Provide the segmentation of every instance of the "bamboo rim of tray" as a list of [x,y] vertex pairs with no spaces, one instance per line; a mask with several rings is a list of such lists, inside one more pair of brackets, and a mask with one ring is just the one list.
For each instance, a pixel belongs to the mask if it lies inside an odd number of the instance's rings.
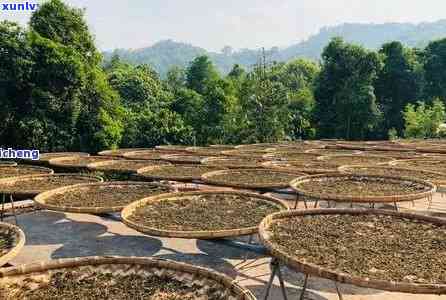
[[[66,157],[89,157],[90,155],[89,153],[81,152],[52,152],[48,153],[41,153],[38,161],[32,161],[34,162],[38,162],[47,163],[52,159],[54,159]],[[53,157],[44,157],[49,155],[50,155],[52,155],[50,156],[57,155]]]
[[[430,182],[410,177],[387,176],[379,175],[365,175],[343,174],[340,173],[336,174],[330,174],[314,175],[297,178],[290,183],[291,188],[299,194],[299,195],[310,198],[328,201],[346,202],[365,203],[391,203],[409,201],[417,200],[431,197],[436,191],[437,187]],[[298,184],[315,180],[322,179],[343,178],[356,177],[358,176],[363,178],[380,179],[386,179],[396,181],[403,181],[421,184],[430,188],[429,190],[424,192],[386,196],[370,195],[366,196],[360,195],[339,195],[331,193],[315,193],[306,191],[298,187]]]
[[[358,150],[341,149],[333,148],[324,148],[322,149],[313,149],[305,150],[305,152],[319,154],[319,156],[338,155],[356,155],[363,154],[363,152]],[[316,153],[319,151],[321,152],[326,151],[348,151],[351,153],[344,153],[332,154],[328,154]]]
[[[62,157],[48,160],[49,165],[55,167],[71,169],[80,169],[84,168],[86,169],[88,164],[95,163],[93,162],[87,163],[87,164],[71,163],[65,162],[68,161],[74,160],[80,157],[76,156],[69,156],[67,157]],[[98,158],[98,162],[109,160],[118,159],[118,157],[94,156],[90,156],[87,158]]]
[[223,151],[221,152],[223,156],[232,157],[244,158],[248,158],[265,159],[262,157],[266,154],[270,153],[276,149],[274,148],[269,148],[271,149],[270,151],[264,150],[243,150],[239,149],[229,150]]
[[7,167],[9,166],[13,167],[19,165],[16,162],[12,161],[0,161],[0,167]]
[[[444,176],[445,178],[444,180],[429,180],[420,178],[418,179],[425,180],[431,182],[436,185],[446,185],[446,177],[446,173],[439,172],[419,169],[411,168],[406,168],[394,166],[378,166],[356,165],[346,165],[338,168],[339,172],[343,173],[356,174],[361,174],[361,171],[355,171],[353,170],[357,168],[368,169],[377,169],[384,170],[389,169],[394,170],[418,172],[423,173],[433,174],[440,176]],[[415,176],[410,176],[416,178],[418,178]]]
[[54,174],[54,170],[53,170],[49,168],[39,166],[23,165],[4,165],[0,164],[0,168],[13,168],[20,169],[22,168],[30,170],[34,170],[40,173],[38,173],[23,175],[18,174],[10,176],[11,177],[4,177],[0,179],[9,178],[22,176],[39,175],[50,175]]
[[33,197],[48,190],[41,190],[37,189],[33,190],[25,190],[15,191],[12,193],[6,189],[2,189],[1,185],[11,185],[21,181],[41,179],[52,177],[53,178],[62,177],[83,178],[92,181],[88,183],[96,183],[103,182],[103,178],[96,176],[79,174],[61,173],[51,174],[29,175],[12,177],[0,179],[0,193],[13,195],[17,196],[28,197]]
[[369,209],[309,209],[311,210],[297,211],[298,210],[275,213],[268,216],[262,221],[259,227],[259,234],[260,240],[273,256],[277,258],[289,267],[297,271],[310,275],[335,281],[367,288],[407,293],[446,294],[446,284],[420,284],[392,281],[366,278],[350,275],[346,273],[325,268],[318,265],[306,262],[304,258],[297,257],[282,250],[274,244],[271,240],[272,233],[268,230],[274,222],[281,219],[285,219],[293,217],[301,217],[313,215],[334,215],[343,214],[356,215],[375,214],[391,216],[414,220],[421,220],[440,225],[446,225],[446,220],[417,214],[387,210]]
[[287,158],[287,154],[295,155],[296,154],[302,155],[303,160],[304,159],[306,158],[311,159],[316,159],[322,155],[320,155],[315,153],[311,153],[304,151],[299,152],[295,151],[277,151],[266,154],[261,157],[268,160],[300,160],[293,157],[290,159],[288,156]]
[[14,280],[17,277],[23,277],[27,278],[34,277],[38,278],[43,275],[49,275],[53,272],[62,271],[68,271],[71,269],[84,268],[95,269],[105,272],[104,268],[109,268],[109,272],[113,274],[120,271],[127,274],[132,268],[137,273],[145,269],[154,274],[161,269],[173,272],[178,273],[184,282],[191,280],[190,276],[183,276],[189,274],[194,278],[202,278],[222,285],[231,295],[236,296],[238,300],[256,300],[256,297],[247,289],[238,284],[236,280],[211,269],[159,258],[126,257],[112,256],[95,257],[89,257],[62,259],[23,265],[18,267],[0,269],[0,283],[4,284]]
[[291,175],[296,177],[302,176],[306,176],[306,173],[299,174],[292,172],[285,172],[267,169],[265,168],[260,168],[256,169],[234,169],[222,170],[214,171],[203,174],[201,178],[203,182],[214,185],[247,189],[279,189],[286,188],[290,187],[288,182],[278,183],[274,182],[257,184],[251,183],[238,183],[230,182],[222,180],[213,179],[214,176],[227,175],[227,178],[231,178],[231,173],[239,171],[244,171],[267,174],[268,172],[273,173],[277,173]]
[[[108,161],[103,161],[99,162],[91,163],[86,166],[87,169],[94,171],[110,172],[117,173],[133,174],[137,172],[137,170],[142,168],[143,167],[131,168],[114,168],[114,166],[113,165],[123,161],[121,160],[106,160]],[[151,160],[123,160],[125,161],[125,162],[132,163],[132,162],[137,163],[144,163],[146,167],[147,166],[156,165],[171,165],[170,163],[166,161],[157,160],[149,161]]]
[[[166,152],[164,152],[161,150],[150,149],[148,150],[144,150],[128,152],[124,154],[123,153],[123,157],[127,159],[144,160],[161,160],[161,156],[166,154]],[[141,155],[152,155],[150,154],[154,154],[154,157],[150,158],[142,158]]]
[[185,149],[191,146],[177,145],[158,145],[160,146],[155,146],[155,149],[160,150],[172,151],[181,152],[185,152]]
[[16,244],[4,255],[0,257],[0,267],[6,264],[17,256],[24,246],[26,240],[24,232],[17,226],[8,223],[0,222],[0,227],[2,227],[7,229],[13,231],[17,238],[16,240]]
[[[163,155],[161,156],[161,160],[166,161],[173,163],[180,164],[201,164],[201,160],[209,156],[205,156],[189,154],[185,153],[186,154],[169,154]],[[192,159],[187,159],[190,157]]]
[[288,210],[287,204],[283,201],[277,198],[272,197],[250,192],[219,190],[205,190],[201,191],[194,191],[165,194],[148,197],[134,202],[125,207],[122,211],[121,214],[123,221],[126,225],[138,231],[148,235],[173,238],[200,239],[210,239],[232,237],[254,234],[258,232],[258,225],[249,227],[229,229],[219,230],[203,230],[189,231],[168,230],[150,227],[133,222],[129,219],[135,210],[148,204],[168,199],[171,201],[176,201],[182,197],[204,195],[235,195],[251,197],[256,199],[256,201],[268,202],[269,204],[273,203],[280,210]]
[[[391,163],[394,159],[385,156],[371,155],[353,154],[355,155],[344,155],[340,154],[342,155],[330,155],[320,156],[316,159],[324,161],[329,161],[330,159],[343,158],[350,158],[348,157],[355,158],[357,157],[369,159],[368,158],[374,159],[373,158],[385,160],[381,162],[377,162],[363,163],[364,164],[379,165],[383,164],[382,165]],[[334,162],[334,164],[337,164],[337,163]],[[340,165],[338,164],[339,167]]]
[[150,148],[119,148],[121,149],[110,150],[106,150],[96,153],[100,156],[112,156],[123,157],[123,155],[129,152],[141,151],[150,150]]
[[48,202],[54,195],[66,193],[67,192],[84,188],[94,187],[121,186],[142,186],[165,187],[166,189],[165,193],[175,192],[176,190],[172,185],[150,182],[114,181],[109,182],[78,184],[59,188],[47,191],[39,194],[33,200],[38,206],[44,209],[55,211],[78,213],[96,214],[120,212],[127,204],[123,205],[105,206],[70,206],[62,205],[60,206],[48,203]]
[[[210,166],[206,166],[193,164],[188,164],[186,165],[173,165],[151,166],[141,168],[137,170],[137,175],[142,178],[153,180],[161,180],[182,181],[186,181],[201,180],[201,176],[181,175],[160,175],[152,174],[149,172],[158,170],[164,168],[208,168],[218,170],[224,169],[222,168],[215,168]],[[205,173],[207,172],[203,172],[203,174]]]
[[[261,167],[262,165],[263,159],[259,159],[261,160],[255,159],[258,163],[254,165],[252,164],[243,164],[243,163],[236,165],[225,164],[224,162],[226,161],[233,160],[237,160],[241,161],[246,160],[246,159],[238,157],[209,157],[202,160],[201,164],[206,166],[219,168],[238,169],[257,169]],[[217,162],[222,162],[224,163],[219,163]]]
[[[395,160],[389,163],[390,166],[399,166],[399,164],[403,163],[420,162],[441,162],[441,160],[437,159],[433,159],[427,156],[425,158],[413,159],[407,159]],[[412,167],[418,169],[418,167]]]
[[442,154],[446,154],[446,149],[443,147],[439,146],[437,147],[415,147],[416,151],[424,153],[433,153]]
[[186,152],[191,155],[202,156],[219,156],[223,154],[220,152],[225,151],[229,149],[220,150],[219,148],[215,147],[189,147],[185,149]]
[[245,144],[237,145],[233,148],[235,149],[245,151],[250,151],[263,150],[272,151],[277,150],[274,148],[275,144],[271,143],[258,143],[256,144]]
[[304,166],[300,167],[290,166],[281,166],[278,164],[283,163],[292,163],[296,161],[268,161],[261,164],[264,168],[282,171],[290,173],[296,173],[317,174],[334,174],[338,173],[338,171],[335,167],[331,169],[317,168],[313,168],[310,166],[306,167]]

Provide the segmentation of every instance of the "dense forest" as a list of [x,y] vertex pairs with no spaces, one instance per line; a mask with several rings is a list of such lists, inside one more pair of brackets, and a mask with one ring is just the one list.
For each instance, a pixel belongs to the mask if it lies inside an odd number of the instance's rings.
[[318,138],[367,139],[383,139],[401,137],[436,137],[444,134],[440,125],[445,122],[446,78],[446,39],[433,40],[422,48],[411,48],[397,41],[385,43],[376,51],[336,38],[331,39],[324,47],[319,63],[301,58],[277,63],[264,52],[259,52],[254,66],[248,70],[239,64],[233,65],[229,73],[222,75],[208,56],[198,53],[185,68],[173,67],[162,78],[150,64],[132,65],[115,55],[106,61],[96,47],[81,10],[69,7],[60,0],[51,0],[43,4],[32,16],[27,28],[6,21],[0,23],[0,101],[1,105],[0,146],[31,147],[46,151],[77,150],[93,152],[107,148],[124,147],[148,147],[165,143],[189,144],[246,143]]
[[[304,58],[319,61],[324,48],[333,37],[341,37],[347,42],[360,45],[370,50],[378,50],[385,43],[393,41],[399,41],[404,45],[410,47],[424,48],[432,40],[439,39],[446,36],[446,19],[430,23],[421,23],[416,25],[408,23],[369,24],[349,23],[331,27],[324,27],[316,34],[306,40],[284,48],[274,47],[265,51],[269,60],[284,62],[297,58]],[[234,50],[230,45],[225,47],[219,52],[212,52],[189,44],[177,42],[170,40],[165,40],[157,43],[150,47],[133,50],[119,49],[104,53],[105,60],[109,60],[115,54],[119,55],[123,61],[135,64],[150,64],[163,78],[172,66],[186,67],[191,60],[200,55],[207,55],[222,74],[228,74],[234,64],[238,64],[249,70],[258,61],[262,51],[249,49]]]

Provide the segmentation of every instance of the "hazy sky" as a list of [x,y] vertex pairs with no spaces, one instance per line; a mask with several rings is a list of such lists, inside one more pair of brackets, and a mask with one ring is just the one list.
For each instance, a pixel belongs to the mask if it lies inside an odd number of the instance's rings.
[[[393,22],[414,22],[435,21],[446,17],[446,0],[268,0],[127,0],[66,0],[65,2],[78,7],[86,8],[88,22],[95,35],[99,47],[104,50],[115,48],[138,48],[148,46],[160,40],[169,39],[186,42],[212,50],[219,50],[227,44],[235,48],[253,48],[277,46],[286,46],[299,41],[318,31],[321,27],[348,22],[376,23]],[[0,19],[9,19],[25,23],[29,16],[25,13],[0,11]],[[13,2],[31,2],[39,0],[0,0],[0,3]]]

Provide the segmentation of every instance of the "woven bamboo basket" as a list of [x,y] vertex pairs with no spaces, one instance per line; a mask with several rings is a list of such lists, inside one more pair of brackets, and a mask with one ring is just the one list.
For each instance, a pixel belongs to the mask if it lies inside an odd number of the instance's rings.
[[[296,191],[299,195],[310,198],[320,200],[342,202],[371,203],[392,203],[410,201],[418,200],[432,197],[436,190],[436,186],[430,182],[418,179],[404,177],[388,176],[364,175],[357,175],[364,178],[369,178],[370,180],[377,179],[385,179],[389,181],[411,182],[422,185],[428,188],[428,190],[423,192],[397,195],[385,196],[343,195],[330,194],[321,192],[319,193],[314,193],[303,190],[298,185],[302,183],[314,181],[321,181],[333,179],[339,179],[355,177],[356,175],[350,174],[325,174],[321,175],[315,175],[303,177],[293,180],[290,184],[291,188]],[[342,185],[342,182],[338,183]]]
[[337,215],[342,214],[359,215],[375,214],[393,216],[413,220],[420,220],[440,225],[446,225],[446,220],[427,216],[386,210],[366,209],[310,209],[312,210],[298,211],[296,210],[276,213],[268,216],[262,221],[259,227],[259,232],[260,240],[273,256],[277,258],[289,267],[295,270],[309,275],[323,278],[343,283],[350,284],[362,287],[383,290],[407,293],[422,294],[446,294],[446,284],[420,284],[382,280],[352,276],[343,272],[327,269],[315,264],[308,263],[305,259],[286,252],[282,250],[271,241],[271,235],[270,228],[276,221],[296,217],[301,217],[313,215]]
[[48,190],[38,186],[32,189],[11,190],[11,187],[22,182],[30,181],[40,179],[42,180],[55,178],[66,177],[84,181],[87,183],[91,183],[102,182],[103,180],[101,177],[76,174],[48,174],[44,175],[35,175],[12,177],[8,178],[0,179],[0,193],[6,194],[10,194],[14,196],[19,198],[34,197],[39,194]]
[[[155,180],[161,180],[180,181],[185,182],[197,180],[201,180],[201,175],[212,170],[220,170],[224,168],[216,168],[207,166],[195,165],[189,164],[191,165],[181,165],[151,166],[143,168],[137,170],[137,176],[144,179]],[[200,172],[200,176],[188,174],[186,175],[182,175],[178,173],[175,173],[171,175],[166,175],[156,174],[157,170],[168,169],[173,169],[171,170],[180,169],[187,170],[189,169],[194,170],[198,168],[203,170],[203,172]]]
[[320,166],[314,167],[311,162],[297,161],[269,161],[264,163],[261,165],[265,168],[291,173],[295,173],[318,174],[329,174],[338,173],[337,166],[333,164],[332,168],[328,168],[329,164],[328,164],[322,168]]
[[[123,209],[121,215],[124,223],[128,226],[138,231],[149,235],[174,238],[201,239],[211,239],[233,237],[254,234],[258,232],[258,226],[220,230],[206,231],[174,231],[148,227],[134,222],[129,219],[135,210],[148,204],[163,200],[173,201],[185,196],[204,195],[208,194],[229,195],[239,195],[251,197],[258,199],[260,201],[274,204],[280,210],[287,210],[288,208],[286,203],[279,199],[255,193],[237,191],[219,190],[210,190],[208,191],[202,191],[182,192],[170,194],[164,194],[146,198],[132,203]],[[218,210],[218,207],[214,208]]]
[[[369,175],[369,174],[381,176],[381,175],[398,176],[412,178],[416,178],[421,180],[425,180],[431,182],[435,185],[446,185],[446,173],[427,171],[419,169],[414,169],[397,167],[385,166],[370,166],[354,165],[349,166],[343,166],[339,167],[339,172],[343,173],[356,174],[360,174]],[[409,176],[393,175],[385,174],[390,172],[400,174],[403,172],[409,172],[413,173]],[[436,177],[438,179],[428,179],[428,178]]]
[[289,182],[278,183],[276,182],[265,183],[259,184],[246,182],[244,183],[237,183],[229,181],[225,181],[212,178],[218,176],[225,175],[225,178],[230,179],[238,172],[242,171],[251,172],[253,177],[257,174],[264,175],[270,173],[286,174],[296,178],[302,176],[307,176],[303,173],[301,174],[293,172],[293,173],[274,171],[276,170],[260,169],[232,169],[230,170],[223,170],[215,171],[203,174],[201,178],[203,182],[214,185],[230,187],[246,189],[283,189],[289,187]]
[[172,186],[158,183],[134,182],[128,181],[123,182],[119,182],[90,183],[68,186],[59,188],[44,192],[34,197],[35,203],[40,207],[48,210],[77,213],[98,214],[120,212],[129,203],[124,203],[120,205],[98,207],[82,206],[84,207],[64,206],[58,206],[50,203],[52,197],[72,191],[86,189],[88,194],[88,188],[119,186],[137,186],[160,187],[166,188],[165,193],[174,192],[177,190]]
[[201,163],[202,165],[214,167],[218,168],[241,169],[249,169],[251,168],[256,169],[262,167],[263,159],[250,159],[246,158],[228,157],[209,157],[202,160]]
[[187,154],[169,154],[161,156],[161,160],[163,160],[171,163],[180,164],[201,164],[201,160],[202,160],[208,157],[208,156],[193,155]]
[[174,279],[189,285],[200,287],[200,289],[213,291],[214,294],[222,299],[237,300],[256,300],[256,297],[248,290],[239,285],[234,279],[210,269],[158,258],[118,257],[109,256],[107,257],[89,257],[69,259],[62,259],[25,265],[19,267],[0,270],[0,287],[12,284],[18,285],[19,289],[25,289],[28,281],[40,282],[44,283],[48,282],[53,274],[60,272],[68,272],[75,269],[81,276],[95,273],[106,274],[117,276],[124,276],[133,274],[143,276],[151,276],[155,275]]
[[[106,172],[124,174],[132,174],[136,173],[138,169],[149,166],[158,165],[172,165],[168,162],[159,160],[110,160],[88,164],[87,167],[89,170]],[[122,167],[116,166],[120,164],[126,165]]]
[[15,235],[15,240],[16,242],[13,248],[8,251],[5,255],[1,256],[0,257],[0,267],[6,264],[17,256],[25,244],[25,235],[23,231],[18,227],[14,225],[7,223],[0,222],[0,227],[2,231],[5,230],[9,231],[10,233]]
[[5,178],[21,176],[30,175],[54,174],[54,171],[51,169],[43,167],[26,165],[4,165],[0,164],[0,178]]
[[123,157],[123,155],[130,152],[141,151],[150,150],[150,148],[121,148],[123,149],[107,150],[106,150],[99,152],[98,153],[99,156],[114,156]]

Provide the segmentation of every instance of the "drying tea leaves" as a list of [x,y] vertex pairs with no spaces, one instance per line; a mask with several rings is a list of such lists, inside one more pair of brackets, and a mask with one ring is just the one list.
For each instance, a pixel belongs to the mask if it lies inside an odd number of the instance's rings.
[[352,155],[357,153],[359,151],[344,149],[313,149],[308,151],[308,153],[310,153],[317,154],[322,156],[333,155]]
[[23,178],[17,178],[12,181],[4,180],[0,183],[0,189],[3,193],[7,194],[24,193],[38,193],[57,188],[65,186],[83,183],[92,183],[100,181],[98,178],[86,176],[76,175],[49,175],[47,176],[39,176]]
[[113,183],[109,184],[106,183],[102,184],[87,186],[82,186],[77,188],[64,191],[60,193],[54,194],[45,199],[45,203],[56,206],[75,207],[121,207],[135,201],[146,197],[169,192],[173,190],[167,186],[161,186],[145,183],[137,184]]
[[263,149],[259,150],[245,150],[235,149],[237,150],[232,150],[222,151],[222,155],[233,157],[247,158],[254,159],[252,158],[258,159],[262,159],[264,155],[270,152],[272,152],[271,151]]
[[373,150],[371,151],[365,151],[360,154],[363,155],[368,155],[383,156],[388,157],[394,159],[411,159],[418,158],[422,156],[420,153],[412,151],[405,151],[401,152],[397,151],[379,151]]
[[159,166],[141,169],[137,172],[140,176],[145,177],[156,179],[171,180],[199,180],[203,174],[213,171],[219,170],[222,168],[216,168],[208,166],[194,165],[168,165],[164,166]]
[[[77,167],[87,167],[88,164],[104,161],[106,161],[110,160],[109,156],[108,158],[104,156],[90,156],[88,157],[70,157],[51,160],[50,163],[51,164],[55,166]],[[118,157],[114,157],[114,159],[119,159]]]
[[150,275],[130,274],[123,273],[122,275],[98,272],[91,272],[88,274],[80,270],[72,270],[53,273],[48,283],[43,283],[36,280],[30,279],[20,285],[16,284],[12,284],[6,287],[0,287],[0,292],[4,295],[0,299],[5,300],[25,299],[34,300],[46,299],[47,300],[76,300],[80,299],[125,300],[143,299],[148,300],[195,300],[199,299],[214,300],[230,300],[225,287],[220,284],[215,282],[208,288],[194,282],[190,283],[181,281],[176,279],[172,276],[168,276],[164,274],[157,275],[153,274]]
[[202,177],[204,181],[220,185],[233,186],[242,185],[256,187],[287,187],[292,180],[305,175],[305,174],[290,173],[283,172],[264,169],[249,169],[243,170],[233,169],[212,173],[206,174]]
[[393,163],[395,166],[407,168],[412,168],[425,170],[437,172],[446,173],[446,160],[431,160],[427,158],[428,159],[407,160],[397,161]]
[[343,172],[358,174],[371,175],[386,176],[407,177],[412,178],[429,181],[435,183],[446,182],[446,173],[441,173],[429,171],[425,171],[420,169],[410,169],[400,168],[389,166],[376,167],[356,166],[347,166]]
[[426,192],[432,189],[427,185],[413,181],[387,178],[383,177],[376,177],[357,175],[353,175],[349,176],[335,176],[319,177],[301,181],[292,185],[300,191],[313,194],[330,194],[338,196],[391,196],[411,194]]
[[270,168],[276,169],[288,172],[303,172],[311,174],[329,173],[333,172],[337,172],[338,165],[330,163],[329,161],[317,160],[311,160],[313,161],[305,160],[295,160],[293,161],[276,161],[265,163],[264,166]]
[[195,155],[173,154],[174,155],[165,155],[161,157],[161,159],[170,162],[175,163],[196,164],[200,164],[202,159],[203,160],[209,156]]
[[17,243],[17,237],[16,233],[12,230],[8,228],[2,227],[0,227],[0,257],[4,256],[5,255],[9,252],[10,252],[12,248],[14,248]]
[[141,160],[160,160],[162,156],[166,155],[166,152],[157,150],[143,150],[145,151],[140,151],[130,152],[123,154],[123,157],[130,159]]
[[283,160],[287,161],[292,160],[314,160],[321,155],[319,155],[315,153],[299,152],[295,151],[283,151],[279,152],[275,152],[268,154],[267,154],[262,157],[271,160]]
[[263,159],[240,158],[234,157],[229,157],[227,158],[210,158],[202,160],[202,164],[208,166],[228,168],[259,168],[264,161]]
[[111,160],[109,161],[101,162],[88,165],[88,168],[91,169],[101,171],[122,172],[126,172],[130,173],[135,172],[139,169],[145,167],[153,165],[170,165],[170,163],[164,161],[158,160]]
[[441,226],[425,222],[382,215],[318,215],[280,219],[273,223],[269,229],[271,233],[270,241],[277,247],[291,256],[306,263],[311,263],[329,270],[346,273],[355,276],[380,280],[416,283],[446,284],[446,226]]
[[272,213],[277,212],[284,208],[273,202],[269,202],[263,199],[241,194],[228,194],[210,193],[212,194],[192,195],[187,195],[161,199],[144,205],[139,207],[129,216],[129,220],[143,226],[170,231],[206,231],[227,230],[243,228],[256,227],[264,217]]
[[196,155],[207,156],[220,156],[222,151],[228,150],[232,148],[224,147],[191,147],[186,149],[187,151]]
[[44,174],[51,174],[52,170],[51,169],[41,168],[29,166],[22,165],[12,166],[6,166],[0,165],[0,178],[5,178],[12,177],[29,175]]
[[89,155],[88,153],[78,152],[57,152],[53,153],[44,153],[40,154],[39,159],[40,161],[44,161],[46,162],[52,159],[64,157],[80,156],[84,157]]
[[334,164],[339,166],[348,165],[374,165],[386,163],[387,163],[393,160],[392,159],[387,157],[377,156],[352,155],[332,155],[328,156],[324,156],[319,159],[330,162],[330,164]]

